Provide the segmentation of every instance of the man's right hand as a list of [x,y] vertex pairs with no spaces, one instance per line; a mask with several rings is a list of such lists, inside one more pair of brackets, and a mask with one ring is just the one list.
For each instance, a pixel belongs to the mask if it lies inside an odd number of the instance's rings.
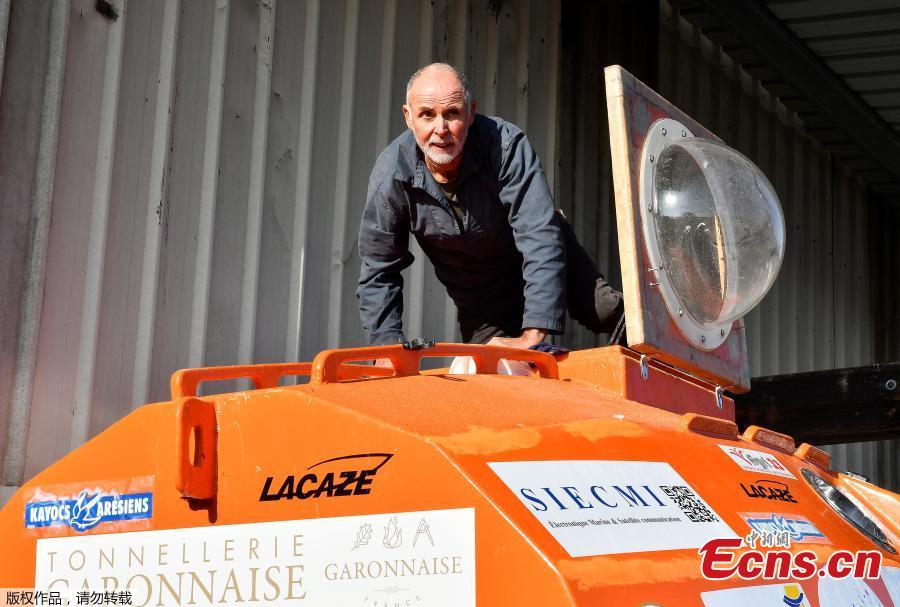
[[379,358],[374,361],[374,366],[379,367],[393,368],[393,364],[389,358]]

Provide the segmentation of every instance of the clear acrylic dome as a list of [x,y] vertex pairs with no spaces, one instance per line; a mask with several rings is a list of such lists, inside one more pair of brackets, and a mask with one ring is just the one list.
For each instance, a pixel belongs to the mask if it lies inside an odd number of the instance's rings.
[[665,144],[653,165],[652,231],[660,257],[659,263],[684,310],[700,327],[709,328],[728,323],[744,315],[762,299],[775,280],[784,255],[785,230],[783,214],[774,188],[759,169],[749,160],[731,148],[707,139],[687,137]]

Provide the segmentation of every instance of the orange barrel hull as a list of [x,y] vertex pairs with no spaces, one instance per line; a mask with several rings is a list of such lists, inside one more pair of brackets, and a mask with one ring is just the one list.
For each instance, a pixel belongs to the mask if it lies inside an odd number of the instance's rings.
[[[759,597],[786,598],[771,605],[825,605],[834,596],[857,593],[871,604],[900,605],[900,558],[873,542],[831,509],[804,479],[804,469],[839,486],[878,520],[891,544],[900,546],[900,497],[828,469],[828,454],[757,427],[738,435],[729,398],[718,404],[710,388],[656,364],[642,368],[636,354],[618,347],[575,353],[557,365],[549,355],[530,353],[542,377],[418,373],[418,354],[389,349],[325,352],[311,365],[243,367],[261,389],[206,397],[194,396],[199,382],[229,375],[227,369],[177,374],[173,401],[143,406],[29,481],[0,512],[0,587],[45,589],[64,593],[128,590],[137,605],[267,604],[350,605],[683,605],[770,604]],[[742,538],[771,517],[798,530],[790,551],[810,551],[823,563],[836,550],[877,552],[882,558],[879,579],[834,581],[827,578],[706,579],[699,550],[711,539]],[[347,359],[373,356],[394,356],[397,377],[363,379],[373,368],[346,366]],[[310,384],[275,388],[282,373],[312,373]],[[434,353],[482,355],[491,349],[439,346]],[[489,356],[477,360],[483,372],[496,361]]]

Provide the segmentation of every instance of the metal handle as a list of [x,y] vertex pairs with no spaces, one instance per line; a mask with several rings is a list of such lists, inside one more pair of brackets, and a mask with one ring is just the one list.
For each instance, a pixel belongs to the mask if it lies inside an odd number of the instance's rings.
[[[344,365],[348,362],[377,359],[387,359],[391,361],[394,370],[384,368],[395,377],[419,374],[421,358],[437,357],[468,356],[474,360],[478,374],[496,374],[498,362],[502,360],[527,362],[535,365],[541,377],[547,379],[558,379],[558,369],[556,360],[551,354],[532,350],[492,346],[440,343],[426,350],[405,350],[401,345],[351,349],[326,350],[318,354],[312,364],[311,383],[333,383],[344,379],[341,375],[341,370],[352,365]],[[367,374],[374,375],[371,371],[380,367],[362,367]]]

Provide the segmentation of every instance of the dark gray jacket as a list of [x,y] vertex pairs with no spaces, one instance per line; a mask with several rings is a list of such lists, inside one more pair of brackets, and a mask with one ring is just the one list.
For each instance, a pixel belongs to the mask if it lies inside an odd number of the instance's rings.
[[408,247],[411,232],[433,264],[436,274],[457,306],[459,320],[479,319],[480,312],[524,294],[525,303],[522,327],[541,328],[555,334],[565,330],[565,249],[549,188],[539,161],[525,134],[516,126],[498,118],[476,115],[465,142],[457,186],[457,197],[462,210],[462,223],[457,220],[447,199],[427,168],[411,130],[405,131],[380,154],[371,174],[359,235],[361,268],[357,294],[362,324],[370,345],[396,343],[402,336],[402,271],[414,261]]

